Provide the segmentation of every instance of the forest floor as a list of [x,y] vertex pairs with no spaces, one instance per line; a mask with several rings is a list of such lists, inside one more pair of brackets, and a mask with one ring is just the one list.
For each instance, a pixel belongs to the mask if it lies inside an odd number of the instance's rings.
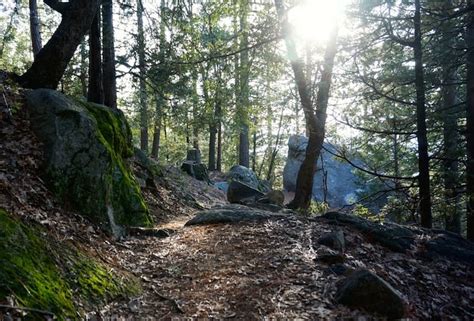
[[144,194],[158,227],[176,230],[169,238],[129,237],[117,240],[105,234],[81,216],[55,202],[38,174],[42,159],[41,146],[29,129],[28,117],[20,109],[13,118],[0,112],[0,205],[26,222],[41,225],[60,242],[68,242],[102,261],[112,269],[128,271],[142,281],[143,291],[139,297],[127,298],[83,311],[88,320],[146,320],[182,318],[186,317],[246,320],[269,318],[282,319],[316,319],[374,317],[361,311],[351,310],[334,302],[336,282],[344,277],[335,273],[325,264],[315,260],[318,250],[315,240],[328,231],[343,230],[346,237],[345,265],[353,269],[366,268],[376,273],[401,292],[408,301],[408,316],[413,319],[447,319],[474,320],[474,276],[472,266],[441,260],[428,260],[411,253],[404,254],[392,252],[348,227],[332,225],[322,219],[293,216],[278,220],[270,220],[263,223],[227,224],[184,227],[185,223],[199,210],[226,203],[224,194],[211,186],[193,179],[172,168],[166,169],[155,188],[144,188]]

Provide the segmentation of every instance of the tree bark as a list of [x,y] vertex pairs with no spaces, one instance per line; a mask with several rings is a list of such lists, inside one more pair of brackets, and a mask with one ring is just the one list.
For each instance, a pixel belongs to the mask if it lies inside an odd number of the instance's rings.
[[[467,85],[466,89],[467,93],[467,110],[466,115],[467,119],[466,128],[467,154],[466,173],[467,213],[467,239],[474,241],[474,13],[472,10],[467,17],[467,25],[465,33],[466,43],[468,49],[466,57],[467,77]],[[474,5],[474,1],[470,0],[467,4]]]
[[36,56],[42,48],[41,29],[36,0],[29,0],[30,27],[31,38],[33,54]]
[[62,19],[60,24],[51,38],[35,57],[33,64],[19,79],[19,83],[24,87],[31,88],[47,88],[56,89],[70,60],[73,56],[75,51],[82,40],[85,34],[90,30],[91,24],[98,9],[99,0],[76,0],[65,3],[61,3],[57,1],[46,1],[44,2],[62,14]]
[[89,35],[89,72],[88,95],[87,97],[88,101],[100,104],[104,104],[103,78],[102,69],[101,55],[100,22],[100,12],[98,9],[96,15],[92,23]]
[[420,0],[415,0],[415,12],[414,21],[415,37],[413,45],[414,52],[415,66],[416,105],[416,113],[418,153],[418,160],[419,174],[418,178],[419,188],[419,209],[421,220],[421,226],[428,228],[432,228],[431,198],[430,187],[429,164],[428,145],[426,123],[426,105],[423,65],[422,41],[421,26],[421,9]]
[[137,8],[138,42],[138,49],[139,71],[139,86],[140,108],[140,147],[143,152],[148,153],[148,107],[146,87],[145,79],[146,75],[145,54],[144,34],[143,21],[143,8],[141,0],[137,0]]
[[103,48],[103,78],[104,100],[104,105],[114,109],[117,109],[117,99],[116,78],[115,57],[114,36],[113,13],[113,5],[112,0],[103,0],[102,5],[102,16],[103,22],[102,24],[103,28],[102,32]]

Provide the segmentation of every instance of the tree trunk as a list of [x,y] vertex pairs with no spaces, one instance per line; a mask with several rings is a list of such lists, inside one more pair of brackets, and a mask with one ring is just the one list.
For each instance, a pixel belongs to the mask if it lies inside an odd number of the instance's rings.
[[[474,12],[471,11],[467,19],[467,26],[465,34],[467,49],[468,47],[466,66],[467,64],[467,111],[466,115],[467,117],[466,130],[467,152],[466,174],[467,178],[466,184],[467,202],[467,239],[474,241]],[[467,4],[474,5],[474,1],[470,0]]]
[[[239,139],[239,164],[248,168],[250,164],[249,149],[249,129],[248,120],[249,98],[249,55],[248,50],[242,50],[240,56],[239,77],[240,75],[239,84],[240,86],[238,104],[238,110],[240,130]],[[240,28],[242,33],[240,41],[240,49],[248,47],[248,16],[249,4],[246,0],[240,3],[241,6],[239,18],[240,18]]]
[[194,67],[194,69],[192,73],[192,84],[193,88],[192,101],[192,142],[193,148],[199,150],[199,122],[198,111],[199,99],[197,89],[197,84],[198,76],[197,71]]
[[103,78],[104,100],[104,105],[114,109],[117,109],[117,100],[116,77],[115,58],[114,37],[113,14],[113,5],[112,0],[103,0],[102,4],[103,28],[102,34],[103,46]]
[[[254,128],[253,133],[253,138],[252,142],[253,146],[252,161],[252,169],[255,173],[256,171],[256,165],[257,151],[256,153],[257,145],[257,133],[256,128]],[[255,124],[257,128],[257,123],[255,123]]]
[[309,130],[309,139],[304,159],[298,173],[295,196],[288,206],[292,208],[308,209],[311,201],[314,176],[316,169],[316,163],[321,151],[324,139],[325,133],[326,111],[329,97],[329,93],[332,77],[332,72],[337,46],[337,28],[332,34],[326,49],[324,60],[324,67],[318,89],[316,107],[316,114],[314,111],[308,81],[305,76],[304,64],[297,54],[296,47],[294,41],[291,37],[290,28],[283,5],[282,0],[275,0],[275,4],[280,21],[282,25],[282,31],[285,36],[285,40],[287,51],[295,77],[296,84],[305,116],[306,123]]
[[42,48],[41,29],[36,0],[29,0],[30,25],[31,40],[32,44],[32,48],[34,56],[36,56]]
[[[449,21],[445,21],[441,27],[442,36],[441,43],[442,57],[440,63],[442,67],[442,103],[443,135],[443,153],[444,159],[442,165],[442,172],[444,183],[444,196],[446,204],[445,223],[446,230],[460,234],[461,232],[461,219],[459,201],[459,196],[457,192],[457,188],[459,177],[458,151],[459,137],[458,118],[456,104],[458,103],[457,98],[457,87],[454,83],[458,82],[457,71],[457,67],[453,65],[451,57],[444,54],[456,46],[452,35],[455,25]],[[441,8],[447,16],[452,13],[453,4],[451,0],[447,0],[441,4]]]
[[145,78],[146,77],[145,54],[144,34],[143,23],[143,9],[141,0],[137,0],[137,14],[138,36],[138,49],[139,71],[139,86],[140,108],[140,147],[143,152],[148,153],[148,107]]
[[56,89],[68,64],[84,36],[89,30],[98,9],[99,0],[76,0],[65,3],[49,0],[44,2],[62,14],[62,19],[60,24],[50,39],[35,57],[33,64],[19,79],[19,83],[24,87],[31,88],[47,88]]
[[222,124],[220,118],[218,120],[218,127],[217,146],[217,162],[216,170],[218,171],[222,171]]
[[217,132],[217,128],[214,121],[212,120],[211,119],[211,123],[209,126],[210,135],[209,136],[209,152],[208,167],[210,171],[212,171],[216,170],[216,144]]
[[162,110],[164,103],[164,99],[163,99],[157,95],[156,96],[155,118],[154,123],[154,131],[153,138],[151,156],[153,158],[158,159],[159,154],[160,142],[161,134]]
[[415,74],[416,98],[416,113],[418,153],[418,160],[419,174],[418,178],[419,188],[419,209],[421,220],[421,226],[428,228],[432,228],[431,198],[430,187],[429,166],[428,143],[427,137],[426,120],[425,91],[423,67],[422,39],[421,28],[421,11],[420,0],[415,0],[415,14],[414,18],[415,34],[414,44]]
[[80,64],[80,78],[82,95],[85,99],[87,96],[87,91],[88,93],[87,85],[88,75],[87,77],[88,70],[87,55],[88,57],[85,40],[84,42],[83,40],[80,45],[80,55],[81,59]]
[[88,97],[88,101],[100,104],[104,104],[103,79],[101,57],[100,27],[100,12],[98,9],[96,15],[92,23],[89,36],[89,70]]

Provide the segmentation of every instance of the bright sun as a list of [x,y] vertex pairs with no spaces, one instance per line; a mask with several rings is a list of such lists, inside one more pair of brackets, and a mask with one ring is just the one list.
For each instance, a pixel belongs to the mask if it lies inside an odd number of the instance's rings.
[[304,41],[308,41],[315,44],[326,42],[332,28],[335,24],[340,22],[344,17],[344,6],[347,2],[347,0],[304,0],[289,11],[289,20],[295,29],[296,35]]

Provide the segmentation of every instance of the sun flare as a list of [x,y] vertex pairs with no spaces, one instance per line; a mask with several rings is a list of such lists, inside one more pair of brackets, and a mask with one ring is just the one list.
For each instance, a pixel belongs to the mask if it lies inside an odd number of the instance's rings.
[[326,42],[332,28],[336,24],[341,22],[344,18],[344,7],[348,0],[304,0],[289,11],[289,21],[293,26],[297,37],[306,42],[317,44]]

